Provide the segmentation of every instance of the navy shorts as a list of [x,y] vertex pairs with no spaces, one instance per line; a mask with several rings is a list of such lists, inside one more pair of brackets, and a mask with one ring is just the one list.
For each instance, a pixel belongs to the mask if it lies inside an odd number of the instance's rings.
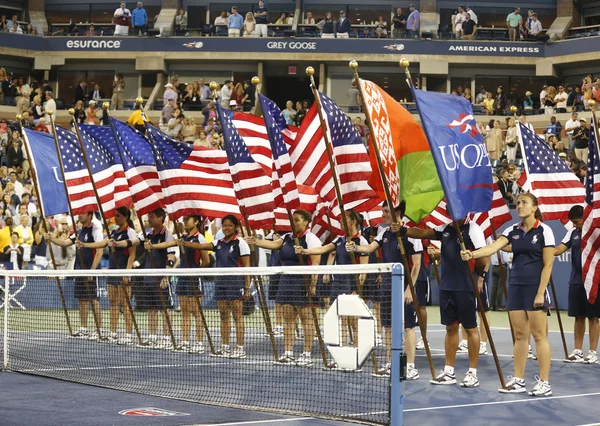
[[346,294],[351,294],[357,292],[357,286],[356,279],[354,275],[333,275],[333,281],[331,285],[330,297],[332,303],[339,295]]
[[215,301],[230,301],[241,300],[244,298],[245,280],[245,276],[236,276],[222,277],[217,277],[215,284]]
[[597,297],[596,301],[593,305],[588,302],[587,296],[584,284],[570,284],[569,287],[568,315],[571,317],[579,317],[596,318],[600,317],[600,297]]
[[268,296],[268,300],[273,301],[275,301],[277,295],[281,274],[277,274],[269,276]]
[[474,293],[470,291],[454,291],[440,290],[440,296],[439,296],[441,323],[447,326],[458,323],[462,324],[465,329],[473,329],[477,327],[477,311],[476,298]]
[[334,279],[334,275],[330,275],[330,281],[326,284],[323,279],[323,275],[319,275],[317,279],[316,288],[316,297],[319,299],[326,299],[330,297],[331,293],[332,280]]
[[540,308],[534,308],[533,304],[538,290],[538,285],[509,285],[508,292],[508,296],[507,311],[527,311],[548,310],[551,303],[547,288],[545,291],[544,306]]
[[380,289],[377,280],[380,274],[368,273],[363,284],[363,297],[365,301],[371,301],[375,303],[380,302]]
[[[154,276],[152,277],[145,277],[144,282],[144,309],[153,310],[162,310],[163,306],[167,309],[173,309],[170,288],[170,282],[167,287],[163,289],[159,286],[161,278]],[[163,304],[164,299],[164,305]]]
[[415,289],[419,306],[426,306],[431,305],[430,284],[429,280],[418,280],[415,284]]
[[[381,323],[383,327],[388,328],[392,327],[393,318],[392,317],[392,294],[391,277],[388,275],[383,277],[380,292],[380,313]],[[416,311],[413,303],[407,304],[409,305],[403,304],[404,314],[404,329],[410,329],[415,328],[418,324]],[[405,287],[405,292],[410,290]]]
[[176,292],[177,296],[181,296],[196,297],[203,296],[203,291],[200,277],[188,276],[183,277],[179,277],[176,286]]
[[280,280],[279,286],[276,299],[277,304],[303,307],[308,305],[307,286],[310,285],[311,276],[301,275],[283,275]]
[[74,283],[74,295],[76,299],[83,300],[98,300],[97,287],[97,281],[95,277],[76,277]]
[[[107,285],[118,286],[120,286],[122,283],[122,277],[116,276],[111,276],[107,277]],[[130,280],[128,280],[128,284],[126,285],[131,285],[134,283]]]

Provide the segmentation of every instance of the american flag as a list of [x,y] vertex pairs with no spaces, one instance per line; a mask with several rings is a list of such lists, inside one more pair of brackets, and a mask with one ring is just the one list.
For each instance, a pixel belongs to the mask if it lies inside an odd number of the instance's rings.
[[133,202],[115,139],[110,127],[81,124],[78,127],[92,173],[92,177],[98,193],[106,219],[114,217],[115,209],[123,206],[132,207]]
[[[296,209],[299,209],[307,211],[312,214],[314,214],[316,210],[319,197],[313,188],[302,185],[298,185],[299,203]],[[276,221],[275,225],[278,232],[291,232],[292,229],[289,221],[288,210],[282,207],[277,207],[274,212]]]
[[142,216],[164,206],[162,189],[151,146],[146,137],[137,130],[130,126],[120,122],[111,117],[110,120],[112,126],[127,180],[134,203],[137,214]]
[[532,193],[537,197],[539,206],[545,220],[560,220],[566,223],[570,208],[574,205],[579,204],[583,205],[585,196],[585,189],[577,177],[569,168],[565,162],[559,158],[543,139],[521,123],[517,126],[521,150],[524,156],[525,170],[518,182],[523,189]]
[[217,105],[218,114],[222,126],[224,141],[235,192],[242,214],[248,217],[248,226],[255,228],[272,228],[275,220],[274,212],[275,206],[271,184],[271,173],[266,174],[264,169],[254,160],[232,121],[218,103]]
[[[337,105],[326,96],[318,92],[329,138],[333,147],[333,157],[345,208],[356,208],[362,211],[367,211],[381,202],[369,185],[367,181],[372,171],[366,148],[351,121]],[[315,188],[321,197],[332,205],[335,215],[339,216],[340,210],[337,204],[336,195],[332,173],[329,162],[316,104],[309,109],[295,139],[289,150],[293,169],[299,184],[307,185]]]
[[276,206],[283,206],[288,210],[297,209],[300,202],[299,197],[298,188],[295,175],[293,171],[288,150],[283,137],[282,130],[286,129],[287,125],[281,111],[275,103],[269,99],[259,94],[259,98],[262,110],[264,114],[264,120],[271,146],[274,166],[273,171],[273,179],[272,183]]
[[369,211],[362,213],[366,223],[366,226],[373,227],[377,227],[383,222],[383,218],[382,203],[381,203]]
[[187,143],[177,142],[161,131],[146,122],[147,137],[152,147],[161,184],[167,211],[170,219],[176,220],[186,215],[196,215],[211,218],[219,218],[231,213],[237,217],[241,217],[230,173],[227,155],[224,151],[205,147],[195,147]]
[[313,215],[311,226],[311,232],[315,234],[324,244],[328,239],[332,240],[337,236],[345,236],[340,219],[340,216],[335,216],[332,212],[329,203],[319,197],[315,212]]
[[259,164],[264,170],[266,175],[270,176],[272,172],[273,162],[271,150],[271,146],[263,118],[248,113],[238,112],[234,112],[232,116],[232,123],[243,140],[247,147],[255,162]]
[[59,126],[55,126],[59,149],[62,160],[64,171],[64,177],[67,187],[67,191],[71,204],[72,214],[77,215],[98,210],[98,207],[94,192],[92,181],[86,166],[79,142],[76,134]]
[[582,275],[588,298],[589,303],[595,304],[600,284],[600,149],[598,143],[598,136],[595,121],[595,117],[592,117],[588,147],[589,151],[588,156],[588,168],[585,188],[586,188],[585,204],[582,232]]

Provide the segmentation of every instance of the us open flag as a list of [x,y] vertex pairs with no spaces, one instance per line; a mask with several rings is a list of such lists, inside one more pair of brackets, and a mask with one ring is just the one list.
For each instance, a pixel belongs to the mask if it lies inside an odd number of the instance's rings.
[[240,211],[234,191],[226,154],[224,151],[205,147],[195,147],[187,143],[174,141],[166,134],[146,122],[148,139],[152,147],[163,191],[164,199],[167,211],[171,220],[177,220],[185,215],[191,215],[204,216],[210,218],[220,218],[228,214],[232,214],[240,218]]
[[52,216],[58,214],[69,212],[67,197],[64,189],[63,178],[60,167],[53,138],[51,135],[24,128],[24,139],[28,147],[28,151],[31,155],[29,161],[37,179],[39,190],[38,198],[43,216]]
[[248,226],[255,228],[272,228],[275,220],[274,212],[275,206],[271,184],[271,174],[265,174],[265,170],[253,159],[248,149],[228,115],[224,111],[218,103],[217,108],[225,142],[225,148],[234,185],[234,189],[242,214],[248,217]]
[[568,220],[568,213],[572,206],[578,204],[583,205],[586,194],[584,186],[566,164],[548,145],[543,139],[521,123],[518,123],[517,132],[524,160],[525,170],[518,182],[523,189],[532,193],[537,197],[540,210],[543,214],[544,220],[560,220],[565,224]]
[[449,212],[453,220],[462,220],[468,213],[485,212],[489,211],[493,194],[492,175],[490,169],[491,163],[484,140],[477,128],[470,102],[459,96],[423,91],[412,88],[413,94],[430,147],[441,183],[445,194]]
[[588,143],[588,173],[586,183],[586,190],[585,205],[582,232],[582,276],[589,303],[594,304],[596,301],[600,284],[600,148],[598,142],[598,130],[595,124],[594,116],[591,121],[590,135]]

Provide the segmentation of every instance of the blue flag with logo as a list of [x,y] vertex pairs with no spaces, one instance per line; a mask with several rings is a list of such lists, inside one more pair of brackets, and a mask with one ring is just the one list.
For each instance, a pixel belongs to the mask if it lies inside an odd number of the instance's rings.
[[44,216],[50,216],[69,212],[68,204],[63,182],[63,175],[59,164],[54,141],[53,136],[45,133],[38,132],[28,129],[24,129],[24,134],[25,142],[31,155],[30,164],[34,171],[36,176],[39,190],[39,202]]
[[426,136],[428,140],[438,173],[447,201],[449,212],[453,220],[463,220],[468,213],[489,212],[493,197],[493,184],[491,163],[484,139],[477,127],[471,104],[465,99],[459,96],[423,91],[412,88],[413,94]]

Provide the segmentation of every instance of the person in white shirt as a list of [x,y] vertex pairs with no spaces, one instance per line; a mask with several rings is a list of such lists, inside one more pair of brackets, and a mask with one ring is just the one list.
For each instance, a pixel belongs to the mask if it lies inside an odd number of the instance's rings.
[[470,19],[474,21],[475,25],[478,25],[478,18],[477,16],[470,5],[467,5],[466,8],[465,8],[470,17]]
[[542,89],[542,90],[539,95],[540,100],[540,104],[543,108],[544,104],[544,101],[547,95],[547,85],[544,85]]
[[165,86],[165,91],[163,96],[164,104],[167,105],[169,101],[170,100],[177,101],[178,95],[176,90],[172,83],[167,83]]
[[126,8],[125,2],[121,2],[120,7],[116,10],[114,14],[115,25],[115,29],[114,36],[123,35],[128,35],[131,18],[131,14],[130,10]]
[[455,16],[454,18],[455,32],[457,38],[461,37],[463,32],[462,28],[462,24],[466,19],[466,13],[461,5],[458,8],[458,12]]
[[233,88],[233,82],[230,80],[226,80],[223,85],[221,89],[221,95],[220,93],[221,102],[221,106],[224,108],[229,108],[229,105]]
[[306,15],[306,17],[304,21],[304,24],[309,25],[316,25],[315,19],[314,18],[312,12],[307,12]]
[[578,113],[574,112],[576,113],[573,113],[571,119],[566,122],[565,127],[565,132],[567,136],[568,140],[568,149],[571,150],[573,149],[573,140],[572,138],[575,130],[576,130],[580,127],[580,123],[578,117]]
[[221,11],[221,14],[217,17],[215,18],[214,25],[217,26],[222,25],[220,26],[225,26],[228,24],[227,13],[226,11]]
[[17,21],[13,22],[12,26],[9,30],[10,33],[23,34],[23,31],[19,26]]
[[529,36],[536,38],[539,36],[542,31],[542,26],[541,22],[537,19],[537,14],[533,13],[532,18],[529,28]]
[[52,128],[50,124],[51,123],[50,118],[49,114],[48,116],[48,111],[52,111],[56,114],[56,103],[52,92],[46,92],[46,102],[44,106],[44,109],[46,112],[44,116],[45,121],[50,134],[52,134]]
[[564,90],[564,86],[560,85],[559,88],[558,92],[555,97],[554,100],[556,103],[556,108],[558,113],[565,112],[566,112],[567,105],[568,95]]

